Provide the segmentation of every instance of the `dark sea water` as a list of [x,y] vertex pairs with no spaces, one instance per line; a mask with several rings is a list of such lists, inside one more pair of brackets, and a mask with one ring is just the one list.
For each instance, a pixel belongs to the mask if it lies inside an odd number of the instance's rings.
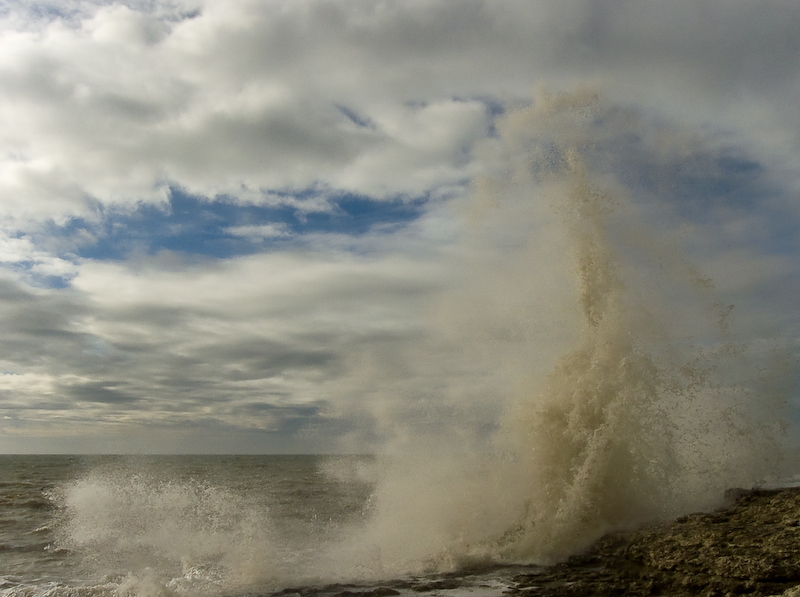
[[397,574],[391,569],[381,569],[379,554],[369,554],[371,547],[354,538],[371,514],[374,484],[366,472],[375,464],[372,457],[353,456],[71,456],[0,455],[0,595],[7,597],[35,596],[272,594],[286,589],[332,595],[345,592],[450,593],[499,595],[519,568],[509,567],[452,574]]

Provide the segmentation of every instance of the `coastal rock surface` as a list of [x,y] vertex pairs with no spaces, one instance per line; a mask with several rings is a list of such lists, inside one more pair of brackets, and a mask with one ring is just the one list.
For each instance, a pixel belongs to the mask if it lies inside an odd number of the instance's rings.
[[763,596],[784,594],[788,597],[800,597],[800,487],[772,490],[735,490],[728,493],[729,504],[716,512],[684,516],[670,523],[647,527],[628,534],[610,535],[602,539],[587,552],[560,564],[514,577],[514,586],[505,592],[519,596],[584,597],[598,595],[652,595],[720,597],[738,595]]

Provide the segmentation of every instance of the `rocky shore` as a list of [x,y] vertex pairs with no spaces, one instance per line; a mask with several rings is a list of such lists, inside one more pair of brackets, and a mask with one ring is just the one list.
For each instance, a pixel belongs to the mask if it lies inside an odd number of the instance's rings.
[[552,566],[521,566],[458,572],[384,582],[378,585],[341,584],[283,589],[271,597],[411,597],[415,595],[434,597],[477,595],[503,597],[594,597],[608,596],[723,597],[764,597],[769,596],[800,597],[800,491],[800,487],[769,490],[732,490],[726,495],[727,505],[712,513],[699,513],[681,517],[671,522],[645,527],[633,532],[606,536],[584,553]]
[[632,533],[606,536],[585,553],[560,564],[513,578],[515,585],[505,592],[520,597],[585,597],[607,595],[646,596],[652,595],[721,597],[738,595],[761,596],[784,594],[788,597],[800,597],[800,487],[774,490],[731,491],[728,495],[729,505],[713,513],[700,513],[682,517],[673,522],[644,528]]

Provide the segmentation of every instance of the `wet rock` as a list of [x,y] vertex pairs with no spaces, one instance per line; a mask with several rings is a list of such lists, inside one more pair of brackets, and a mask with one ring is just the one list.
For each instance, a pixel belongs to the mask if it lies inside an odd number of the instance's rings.
[[333,597],[390,597],[400,595],[400,592],[394,589],[387,587],[376,587],[378,588],[358,591],[347,590],[334,593]]
[[601,595],[648,596],[653,595],[723,597],[742,595],[757,597],[783,594],[787,597],[800,597],[800,487],[776,490],[731,491],[726,496],[730,501],[728,506],[715,513],[701,513],[684,516],[671,523],[648,527],[632,533],[608,536],[602,539],[587,552],[536,573],[517,576],[510,593],[529,596],[570,597]]
[[443,580],[439,580],[417,585],[411,588],[416,592],[431,592],[443,590],[459,588],[462,583],[457,579],[447,579]]

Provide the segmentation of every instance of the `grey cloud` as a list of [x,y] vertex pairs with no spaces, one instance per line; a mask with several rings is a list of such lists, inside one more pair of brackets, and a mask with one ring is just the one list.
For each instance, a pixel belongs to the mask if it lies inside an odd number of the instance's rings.
[[113,117],[119,117],[131,122],[131,124],[141,124],[153,123],[163,119],[165,115],[163,107],[146,102],[139,99],[126,97],[119,94],[109,93],[97,97],[94,102],[99,110],[108,114]]
[[75,407],[75,401],[60,395],[52,395],[32,397],[22,401],[15,397],[13,392],[4,391],[2,394],[6,399],[0,402],[0,406],[4,412],[13,415],[16,420],[23,422],[30,417],[31,413],[42,418],[42,413],[57,413],[62,416],[65,412],[73,411]]
[[236,406],[235,409],[245,415],[252,415],[256,416],[267,414],[272,419],[274,427],[284,431],[294,432],[303,427],[313,425],[322,418],[323,410],[319,405],[281,406],[264,402],[257,403],[246,403]]
[[[88,34],[109,20],[119,27],[141,28],[157,5],[129,4],[133,10],[104,8],[93,21],[90,8],[83,7],[84,21],[58,34],[45,30],[37,43],[27,38],[4,39],[15,51],[0,76],[14,103],[5,107],[28,125],[14,130],[15,150],[54,164],[47,174],[21,165],[24,183],[15,194],[29,194],[26,211],[48,197],[51,210],[65,194],[74,198],[62,208],[69,213],[86,209],[81,194],[103,201],[157,200],[154,187],[166,179],[210,196],[242,189],[303,187],[321,182],[356,192],[418,193],[433,185],[458,183],[471,174],[461,151],[487,132],[486,124],[467,126],[461,118],[446,123],[450,137],[421,139],[414,151],[424,154],[438,143],[452,143],[417,161],[394,126],[408,128],[384,108],[416,101],[448,102],[454,97],[495,97],[500,93],[515,101],[525,97],[536,83],[601,74],[611,92],[643,99],[656,110],[680,109],[713,120],[718,112],[731,119],[750,102],[769,104],[780,115],[795,121],[788,98],[798,86],[796,25],[800,12],[792,2],[758,6],[725,3],[644,5],[628,2],[518,2],[338,3],[321,0],[283,11],[274,5],[207,2],[195,18],[170,23],[168,36],[145,52],[132,52],[123,39],[98,42]],[[709,101],[723,102],[724,111],[709,110]]]
[[764,85],[782,85],[786,77],[797,78],[795,62],[800,52],[800,42],[794,32],[800,23],[800,12],[794,2],[775,2],[759,5],[744,3],[708,2],[704,3],[680,2],[658,6],[623,0],[589,3],[583,26],[579,30],[577,41],[590,49],[584,55],[596,63],[609,65],[620,59],[628,63],[658,65],[672,62],[684,65],[683,73],[691,77],[701,77],[704,85],[718,86],[722,92],[736,92],[747,86],[764,93]]
[[349,120],[353,122],[356,126],[372,130],[376,129],[375,123],[368,118],[360,115],[355,111],[345,106],[336,106]]
[[102,318],[107,321],[114,321],[121,324],[127,323],[134,324],[140,322],[148,326],[152,326],[162,330],[184,327],[191,317],[202,317],[206,314],[202,310],[194,311],[177,307],[146,303],[110,310],[103,314]]
[[[294,370],[331,370],[335,365],[336,357],[334,351],[316,349],[312,347],[304,350],[299,346],[295,347],[261,338],[240,338],[234,341],[225,341],[201,348],[197,352],[197,357],[201,362],[218,361],[222,358],[235,365],[235,370],[227,374],[234,380],[255,379],[263,379]],[[226,371],[219,371],[222,376],[226,375]]]
[[35,292],[29,290],[20,284],[6,280],[0,282],[0,320],[3,330],[3,340],[0,344],[0,358],[31,365],[44,361],[53,356],[61,357],[81,352],[89,336],[73,323],[85,314],[85,309],[80,303],[53,291]]
[[[211,113],[205,118],[201,128],[195,130],[178,128],[172,131],[169,137],[154,140],[157,154],[164,163],[172,165],[172,171],[179,181],[186,177],[197,182],[187,184],[189,188],[206,189],[197,186],[200,181],[212,186],[237,171],[249,177],[246,173],[261,168],[272,175],[265,182],[273,181],[277,187],[293,184],[300,186],[314,180],[314,172],[327,173],[331,168],[342,167],[368,146],[369,140],[363,136],[320,128],[320,123],[308,115],[318,111],[316,106],[307,113],[295,109],[273,110],[252,118],[244,118],[236,114]],[[283,177],[273,174],[282,170],[287,173]]]
[[61,392],[79,402],[92,402],[117,405],[121,404],[130,405],[139,401],[140,398],[123,390],[118,389],[117,386],[125,386],[122,382],[111,380],[106,380],[87,383],[82,383],[60,387]]
[[[0,288],[7,301],[0,300],[0,322],[9,330],[0,359],[13,374],[0,379],[3,402],[12,405],[17,427],[33,429],[56,416],[66,425],[149,425],[153,422],[187,429],[199,426],[223,430],[260,428],[280,436],[326,425],[329,419],[338,420],[328,389],[339,385],[353,354],[363,350],[365,343],[388,345],[405,339],[414,328],[406,302],[430,292],[430,285],[407,265],[393,269],[379,262],[358,263],[350,257],[305,258],[294,263],[303,284],[280,288],[285,299],[276,301],[269,277],[243,290],[225,289],[230,281],[240,284],[239,264],[200,264],[165,275],[156,265],[120,266],[104,275],[102,288],[34,293],[21,285],[9,282]],[[214,287],[223,290],[223,301],[203,295],[200,289],[216,276]],[[270,260],[284,261],[283,257],[260,256],[246,259],[269,269]],[[341,424],[334,421],[326,432],[328,445]],[[129,291],[131,282],[141,283],[144,292],[140,297]],[[23,375],[36,375],[37,388]],[[171,289],[183,287],[183,293],[177,297]],[[121,275],[120,284],[105,282]]]

